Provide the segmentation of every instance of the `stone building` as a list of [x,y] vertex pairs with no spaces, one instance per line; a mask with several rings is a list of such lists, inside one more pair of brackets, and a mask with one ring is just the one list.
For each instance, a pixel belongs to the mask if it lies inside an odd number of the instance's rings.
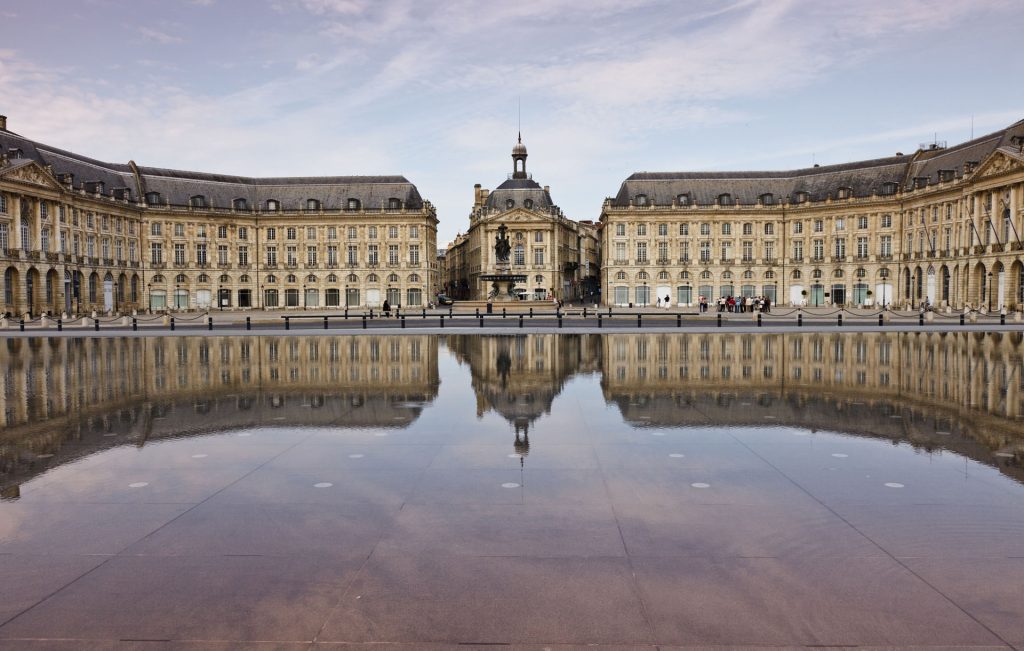
[[924,301],[933,306],[971,307],[989,310],[1024,307],[1024,229],[1024,120],[1003,130],[948,148],[941,143],[924,144],[914,154],[782,172],[635,173],[624,181],[615,197],[606,199],[602,212],[602,283],[604,302],[610,305],[652,305],[668,296],[672,304],[694,305],[701,294],[712,301],[722,296],[768,296],[777,304],[917,307]]
[[437,289],[436,211],[411,182],[400,176],[251,178],[106,163],[31,141],[7,130],[5,118],[0,117],[0,253],[4,270],[2,312],[17,314],[104,312],[223,309],[376,307],[386,299],[393,305],[424,306]]
[[597,232],[592,223],[575,221],[566,217],[552,200],[549,189],[535,181],[526,169],[527,150],[520,137],[512,151],[513,173],[492,192],[477,184],[474,188],[474,201],[467,232],[456,237],[447,248],[445,291],[455,298],[474,300],[486,300],[493,288],[481,277],[498,272],[494,245],[500,225],[508,228],[511,245],[511,273],[526,278],[515,289],[522,299],[545,299],[553,296],[567,301],[588,295],[596,289],[598,257]]

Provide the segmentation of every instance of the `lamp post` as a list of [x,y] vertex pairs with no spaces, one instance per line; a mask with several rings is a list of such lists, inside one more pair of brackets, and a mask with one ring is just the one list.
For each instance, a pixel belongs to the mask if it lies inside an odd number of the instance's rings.
[[219,304],[220,311],[223,311],[224,304],[223,291],[223,285],[219,285],[218,290],[218,295],[217,299]]
[[173,307],[176,311],[179,307],[179,296],[180,284],[176,283],[175,288],[175,292],[173,300]]
[[114,313],[116,314],[118,310],[118,284],[115,280],[112,284],[113,292],[113,301]]
[[303,310],[307,310],[306,295],[306,286],[304,283],[302,287],[303,292],[302,301]]
[[987,273],[988,279],[988,307],[987,311],[990,312],[992,311],[992,297],[993,291],[992,282],[993,274],[991,271]]

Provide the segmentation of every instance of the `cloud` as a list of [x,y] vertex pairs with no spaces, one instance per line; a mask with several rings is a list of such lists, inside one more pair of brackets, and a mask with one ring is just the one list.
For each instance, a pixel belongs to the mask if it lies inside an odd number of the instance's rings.
[[174,44],[183,42],[182,38],[150,27],[142,26],[138,26],[138,32],[145,40],[158,43],[164,45]]

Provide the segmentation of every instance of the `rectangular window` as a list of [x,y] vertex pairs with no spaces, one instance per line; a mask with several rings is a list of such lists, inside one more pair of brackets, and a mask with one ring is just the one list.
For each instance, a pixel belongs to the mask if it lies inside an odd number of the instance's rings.
[[668,224],[662,223],[658,225],[658,236],[667,236],[668,232]]
[[266,247],[266,265],[277,266],[277,250],[276,246]]
[[647,242],[638,242],[636,246],[637,246],[636,261],[638,263],[643,263],[647,262]]
[[881,216],[881,228],[890,228],[892,225],[892,218],[890,214],[885,214]]
[[803,231],[803,223],[799,221],[793,222],[793,234],[801,234]]
[[419,239],[419,225],[410,225],[409,228],[409,239]]
[[679,242],[680,262],[689,262],[690,258],[690,242],[687,240]]
[[835,230],[840,231],[845,230],[845,218],[836,218],[834,224],[835,222]]
[[409,246],[409,261],[411,265],[418,265],[420,261],[420,248],[418,244],[414,244]]
[[803,259],[804,255],[803,240],[794,240],[792,244],[793,248],[793,258],[798,261]]
[[774,235],[774,224],[772,223],[765,223],[764,227],[764,231],[765,235]]
[[196,263],[200,265],[204,265],[208,263],[207,256],[207,245],[204,243],[200,244],[196,244]]
[[539,247],[533,249],[534,255],[534,265],[543,265],[545,256],[545,249]]
[[238,227],[237,236],[239,240],[243,241],[247,241],[247,227],[242,226]]
[[398,236],[398,227],[393,225],[388,227],[388,238],[392,239],[396,239]]
[[399,245],[388,245],[388,265],[395,265],[399,264]]
[[881,256],[886,257],[890,257],[892,254],[892,235],[882,235],[880,238],[880,247],[879,252]]
[[[65,254],[67,253],[67,233],[64,231],[60,231],[60,253]],[[0,250],[6,249],[6,243],[4,246],[0,246]]]
[[702,241],[699,246],[700,248],[700,262],[709,262],[711,259],[711,241]]
[[266,241],[276,241],[276,228],[272,227],[268,227],[266,231]]
[[866,229],[868,226],[868,220],[867,216],[857,216],[857,229]]
[[749,262],[753,260],[753,241],[742,241],[742,260],[745,262]]
[[288,227],[286,230],[286,238],[289,240],[297,240],[297,229],[294,227]]
[[379,258],[378,245],[368,245],[368,264],[371,266],[376,266],[379,262]]
[[327,245],[327,265],[333,267],[338,265],[338,245]]
[[815,260],[819,260],[823,259],[824,255],[824,239],[813,239],[813,257]]
[[152,222],[150,230],[152,236],[158,237],[162,235],[162,223],[158,222]]
[[618,264],[627,264],[626,253],[626,244],[623,242],[615,242],[615,262]]
[[119,260],[124,260],[123,251],[123,240],[119,239],[115,241],[115,257]]
[[206,225],[198,225],[196,228],[196,236],[199,238],[206,238],[207,236],[206,229]]
[[228,228],[226,225],[218,226],[218,238],[224,239],[228,237]]
[[668,243],[663,241],[658,243],[658,264],[667,264],[668,260]]
[[845,238],[835,238],[834,245],[834,254],[836,258],[842,259],[846,257],[846,243]]
[[710,224],[706,223],[702,223],[700,226],[700,236],[710,236]]
[[348,227],[347,230],[347,238],[350,239],[356,239],[357,237],[357,231],[356,227]]
[[617,224],[616,225],[616,236],[620,237],[625,236],[625,224],[619,223]]
[[377,227],[375,226],[372,226],[368,227],[368,239],[377,239]]
[[332,226],[327,228],[327,239],[332,240],[337,239],[337,228]]
[[243,245],[238,247],[238,265],[249,265],[248,251],[248,247]]
[[315,240],[317,236],[316,233],[316,227],[307,227],[306,238],[310,240]]
[[775,259],[774,252],[774,242],[764,242],[764,262],[770,262]]
[[174,243],[174,263],[177,265],[183,265],[186,263],[185,244],[183,243]]
[[358,260],[358,249],[356,245],[348,245],[347,250],[347,265],[353,266],[357,264]]
[[228,246],[223,244],[218,245],[218,264],[224,265],[228,264],[229,260]]
[[317,265],[318,250],[316,246],[307,246],[307,266],[314,267]]
[[646,224],[638,224],[637,227],[637,235],[640,236],[646,236],[647,234],[647,229]]
[[295,266],[298,264],[297,259],[297,246],[286,246],[286,264],[290,266]]
[[110,242],[108,238],[103,238],[101,241],[101,245],[102,257],[106,258],[110,258]]
[[823,219],[818,219],[813,221],[813,228],[814,232],[824,232],[823,223]]
[[[174,226],[174,237],[184,237],[184,224],[176,223]],[[91,218],[91,214],[89,222],[90,220],[89,226],[92,227]]]
[[130,240],[128,244],[129,246],[129,262],[136,262],[136,240]]
[[49,251],[49,247],[50,233],[49,228],[43,228],[40,230],[41,242],[41,250],[45,252]]
[[682,236],[689,236],[689,231],[688,224],[679,224],[679,235]]
[[80,252],[80,237],[77,233],[73,237],[73,254],[77,256]]
[[857,237],[857,258],[864,258],[868,257],[868,247],[869,237]]
[[721,224],[721,234],[725,236],[731,235],[731,224],[727,222]]
[[9,229],[8,224],[2,223],[0,226],[0,250],[5,251],[9,248]]
[[8,210],[7,205],[7,199],[5,195],[0,194],[0,214],[6,214]]

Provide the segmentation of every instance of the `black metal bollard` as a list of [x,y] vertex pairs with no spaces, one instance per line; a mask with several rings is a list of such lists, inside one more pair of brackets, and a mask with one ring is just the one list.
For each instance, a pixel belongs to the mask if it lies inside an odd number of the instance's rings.
[[251,330],[251,317],[247,316],[246,319],[246,329],[247,331]]
[[923,312],[919,314],[919,326],[923,326],[924,324],[924,314]]
[[676,318],[676,324],[677,328],[682,326],[682,315],[677,313]]
[[608,311],[608,316],[611,317],[612,315],[612,308],[613,307],[609,306]]
[[24,318],[21,318],[19,322],[20,331],[23,332],[25,331],[25,323]]
[[529,311],[529,317],[532,319],[534,315],[533,312],[533,308],[534,307],[530,306]]
[[878,324],[881,328],[884,324],[884,320],[883,315],[881,312],[878,316]]
[[1005,321],[1006,317],[1005,313],[1001,313],[1000,316],[1000,325],[1005,325]]
[[448,315],[449,319],[453,317],[453,307],[451,306],[450,305]]
[[369,311],[369,318],[372,319],[374,318],[374,312],[372,308],[370,308]]
[[484,327],[484,317],[478,313],[477,315],[479,320],[479,327],[482,328]]
[[762,314],[758,312],[757,317],[757,325],[758,327],[762,327]]
[[800,327],[803,325],[802,313],[798,313],[797,326]]
[[405,315],[402,315],[400,319],[401,319],[401,328],[404,329],[406,328],[406,319]]
[[426,317],[426,311],[425,307],[423,308],[422,309],[422,318],[425,319]]
[[285,328],[286,330],[290,330],[290,317],[286,316],[285,319]]
[[638,328],[642,327],[642,314],[637,314],[637,326]]
[[137,318],[133,317],[132,320],[132,330],[137,332],[138,328]]
[[504,306],[502,309],[502,317],[503,319],[506,318],[507,314],[507,310]]
[[520,314],[518,320],[519,329],[524,327],[524,318],[522,314]]
[[440,315],[440,327],[443,328],[444,328],[444,314]]
[[58,318],[57,321],[57,330],[58,332],[62,331],[62,319]]
[[842,327],[843,323],[843,317],[841,313],[837,315],[837,327]]
[[97,318],[98,319],[94,319],[94,329],[95,331],[99,331],[100,327],[99,319]]
[[558,327],[558,328],[562,328],[563,326],[563,317],[561,313],[559,313],[557,317]]
[[362,315],[362,329],[367,329],[367,319],[366,315]]
[[722,323],[722,316],[720,312],[718,315],[717,313],[717,327],[721,327]]
[[213,321],[212,317],[208,317],[208,330],[212,331],[213,329]]
[[587,318],[587,309],[585,306],[583,307],[582,316],[583,318]]
[[598,312],[597,317],[597,326],[598,328],[602,328],[603,326],[602,313]]
[[323,329],[326,330],[328,329],[328,318],[329,317],[325,316],[323,318]]
[[475,307],[475,316],[478,317],[480,316],[480,311],[478,306],[476,309]]
[[170,317],[170,323],[169,321],[170,330],[173,331],[175,330],[175,319],[172,315],[172,317]]
[[959,319],[959,323],[961,326],[965,325],[965,314],[961,312]]

